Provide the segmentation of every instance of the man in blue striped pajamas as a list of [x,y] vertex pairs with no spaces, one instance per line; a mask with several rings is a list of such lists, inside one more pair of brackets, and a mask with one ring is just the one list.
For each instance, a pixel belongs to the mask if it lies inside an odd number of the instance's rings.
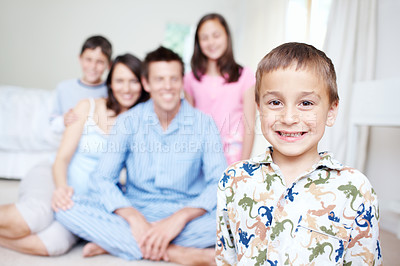
[[[70,210],[56,212],[56,219],[75,234],[89,241],[83,251],[84,256],[91,256],[108,253],[130,260],[148,259],[153,260],[164,260],[187,265],[214,264],[214,249],[216,229],[216,199],[217,183],[226,166],[220,136],[212,118],[193,108],[181,96],[184,69],[182,59],[169,49],[161,47],[147,55],[143,64],[142,81],[144,88],[151,94],[151,100],[137,106],[119,116],[112,130],[106,147],[100,147],[104,153],[91,180],[92,193],[88,195],[73,195],[74,205]],[[119,187],[119,173],[124,166],[127,171],[127,179],[124,192]]]

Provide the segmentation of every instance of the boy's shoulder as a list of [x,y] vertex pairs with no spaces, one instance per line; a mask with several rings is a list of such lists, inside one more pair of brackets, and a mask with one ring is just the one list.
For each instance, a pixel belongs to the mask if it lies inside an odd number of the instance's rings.
[[337,179],[337,189],[343,192],[347,197],[347,193],[355,193],[356,190],[360,195],[358,196],[362,196],[369,193],[376,194],[371,183],[367,176],[357,169],[347,166],[343,166],[343,168],[338,171],[331,171],[331,175],[330,179]]
[[57,84],[57,90],[62,90],[70,88],[71,86],[75,86],[79,85],[79,79],[67,79],[62,81]]
[[309,189],[313,190],[311,186],[314,184],[314,188],[321,186],[323,186],[325,190],[329,190],[336,194],[336,201],[345,201],[349,198],[354,198],[354,206],[358,206],[363,203],[366,202],[372,203],[377,200],[376,193],[367,177],[359,170],[349,166],[342,164],[333,158],[332,154],[326,153],[321,153],[321,159],[313,173],[301,183],[308,192]]
[[58,83],[56,89],[57,91],[61,91],[68,90],[68,93],[71,93],[71,89],[80,90],[86,90],[90,89],[90,91],[106,90],[107,88],[105,82],[95,85],[87,85],[83,83],[80,79],[76,78],[74,79],[70,79],[64,80]]
[[258,181],[262,182],[263,178],[262,172],[261,172],[263,164],[267,164],[273,161],[268,152],[263,154],[262,154],[247,160],[242,160],[234,163],[227,167],[220,179],[220,183],[223,187],[235,185],[235,187],[239,187],[239,183],[244,183],[240,186],[243,187],[247,185],[250,179],[254,181]]
[[246,160],[243,160],[235,162],[228,166],[228,168],[224,171],[227,172],[231,171],[229,172],[235,171],[233,172],[238,172],[252,176],[254,175],[256,170],[260,168],[262,164],[267,164],[272,163],[272,157],[270,153],[270,149],[267,149],[267,151],[263,153]]
[[320,153],[321,159],[316,168],[320,168],[330,173],[330,177],[339,180],[339,182],[347,182],[345,181],[351,182],[354,184],[363,184],[367,183],[370,187],[370,183],[368,179],[362,172],[357,169],[343,164],[334,158],[332,154],[327,152],[322,152],[324,153]]

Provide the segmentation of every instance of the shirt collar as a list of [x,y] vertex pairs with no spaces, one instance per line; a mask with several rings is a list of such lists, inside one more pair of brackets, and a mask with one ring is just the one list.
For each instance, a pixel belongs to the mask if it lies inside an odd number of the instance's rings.
[[267,148],[266,152],[250,159],[250,163],[255,164],[269,164],[273,163],[272,157],[271,155],[272,151],[272,147],[271,146]]
[[[193,112],[193,108],[191,106],[185,99],[181,99],[180,107],[178,112],[173,119],[168,127],[169,128],[165,131],[164,131],[160,129],[164,134],[168,134],[173,132],[179,129],[181,125],[186,125],[187,116],[191,114]],[[147,102],[144,112],[143,112],[145,119],[148,123],[152,124],[156,124],[160,126],[161,128],[158,117],[154,110],[154,103],[152,99],[149,99]]]
[[94,85],[88,85],[84,83],[83,83],[81,79],[78,79],[77,81],[80,86],[90,89],[99,89],[97,88],[103,87],[105,86],[105,82],[102,82],[98,84]]
[[166,133],[171,133],[177,130],[183,125],[185,118],[188,114],[190,107],[190,105],[183,99],[181,99],[179,111],[178,112],[173,119],[165,132]]
[[335,170],[341,170],[345,167],[340,162],[335,159],[334,160],[333,154],[325,151],[326,152],[320,152],[319,154],[321,158],[319,162],[317,163],[316,167],[319,168],[329,168]]
[[[339,170],[343,169],[344,166],[339,162],[335,159],[333,158],[333,154],[328,152],[320,152],[319,154],[321,159],[319,161],[315,166],[315,168],[327,168],[335,170]],[[268,147],[265,153],[250,159],[250,163],[257,164],[269,164],[273,163],[272,156],[272,154],[271,156],[273,149],[271,145],[270,147]]]

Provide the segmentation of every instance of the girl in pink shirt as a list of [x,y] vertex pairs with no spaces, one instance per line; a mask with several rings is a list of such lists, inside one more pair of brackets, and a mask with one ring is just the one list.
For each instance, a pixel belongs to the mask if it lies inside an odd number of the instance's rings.
[[228,164],[241,160],[249,158],[252,150],[254,138],[255,114],[255,104],[254,93],[255,77],[253,72],[249,68],[243,67],[236,63],[233,54],[231,35],[226,20],[219,14],[212,13],[204,16],[198,23],[195,36],[194,52],[191,61],[192,72],[185,75],[184,84],[185,95],[188,101],[195,107],[212,116],[216,123],[220,133],[224,147],[224,151]]

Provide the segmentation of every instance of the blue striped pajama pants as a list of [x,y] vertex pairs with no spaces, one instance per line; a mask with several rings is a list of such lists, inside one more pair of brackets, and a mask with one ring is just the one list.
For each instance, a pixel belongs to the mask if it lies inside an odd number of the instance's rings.
[[[56,219],[74,234],[88,241],[96,243],[111,254],[127,260],[138,260],[142,258],[142,254],[132,234],[128,223],[121,217],[113,213],[109,213],[104,207],[99,199],[83,196],[73,196],[74,205],[70,210],[56,212]],[[215,245],[216,229],[216,214],[214,210],[189,222],[183,230],[171,243],[181,246],[187,247],[204,248]],[[158,211],[150,212],[145,209],[142,210],[138,209],[146,218],[150,223],[167,217],[170,215],[160,217]],[[158,210],[163,209],[161,205]]]

